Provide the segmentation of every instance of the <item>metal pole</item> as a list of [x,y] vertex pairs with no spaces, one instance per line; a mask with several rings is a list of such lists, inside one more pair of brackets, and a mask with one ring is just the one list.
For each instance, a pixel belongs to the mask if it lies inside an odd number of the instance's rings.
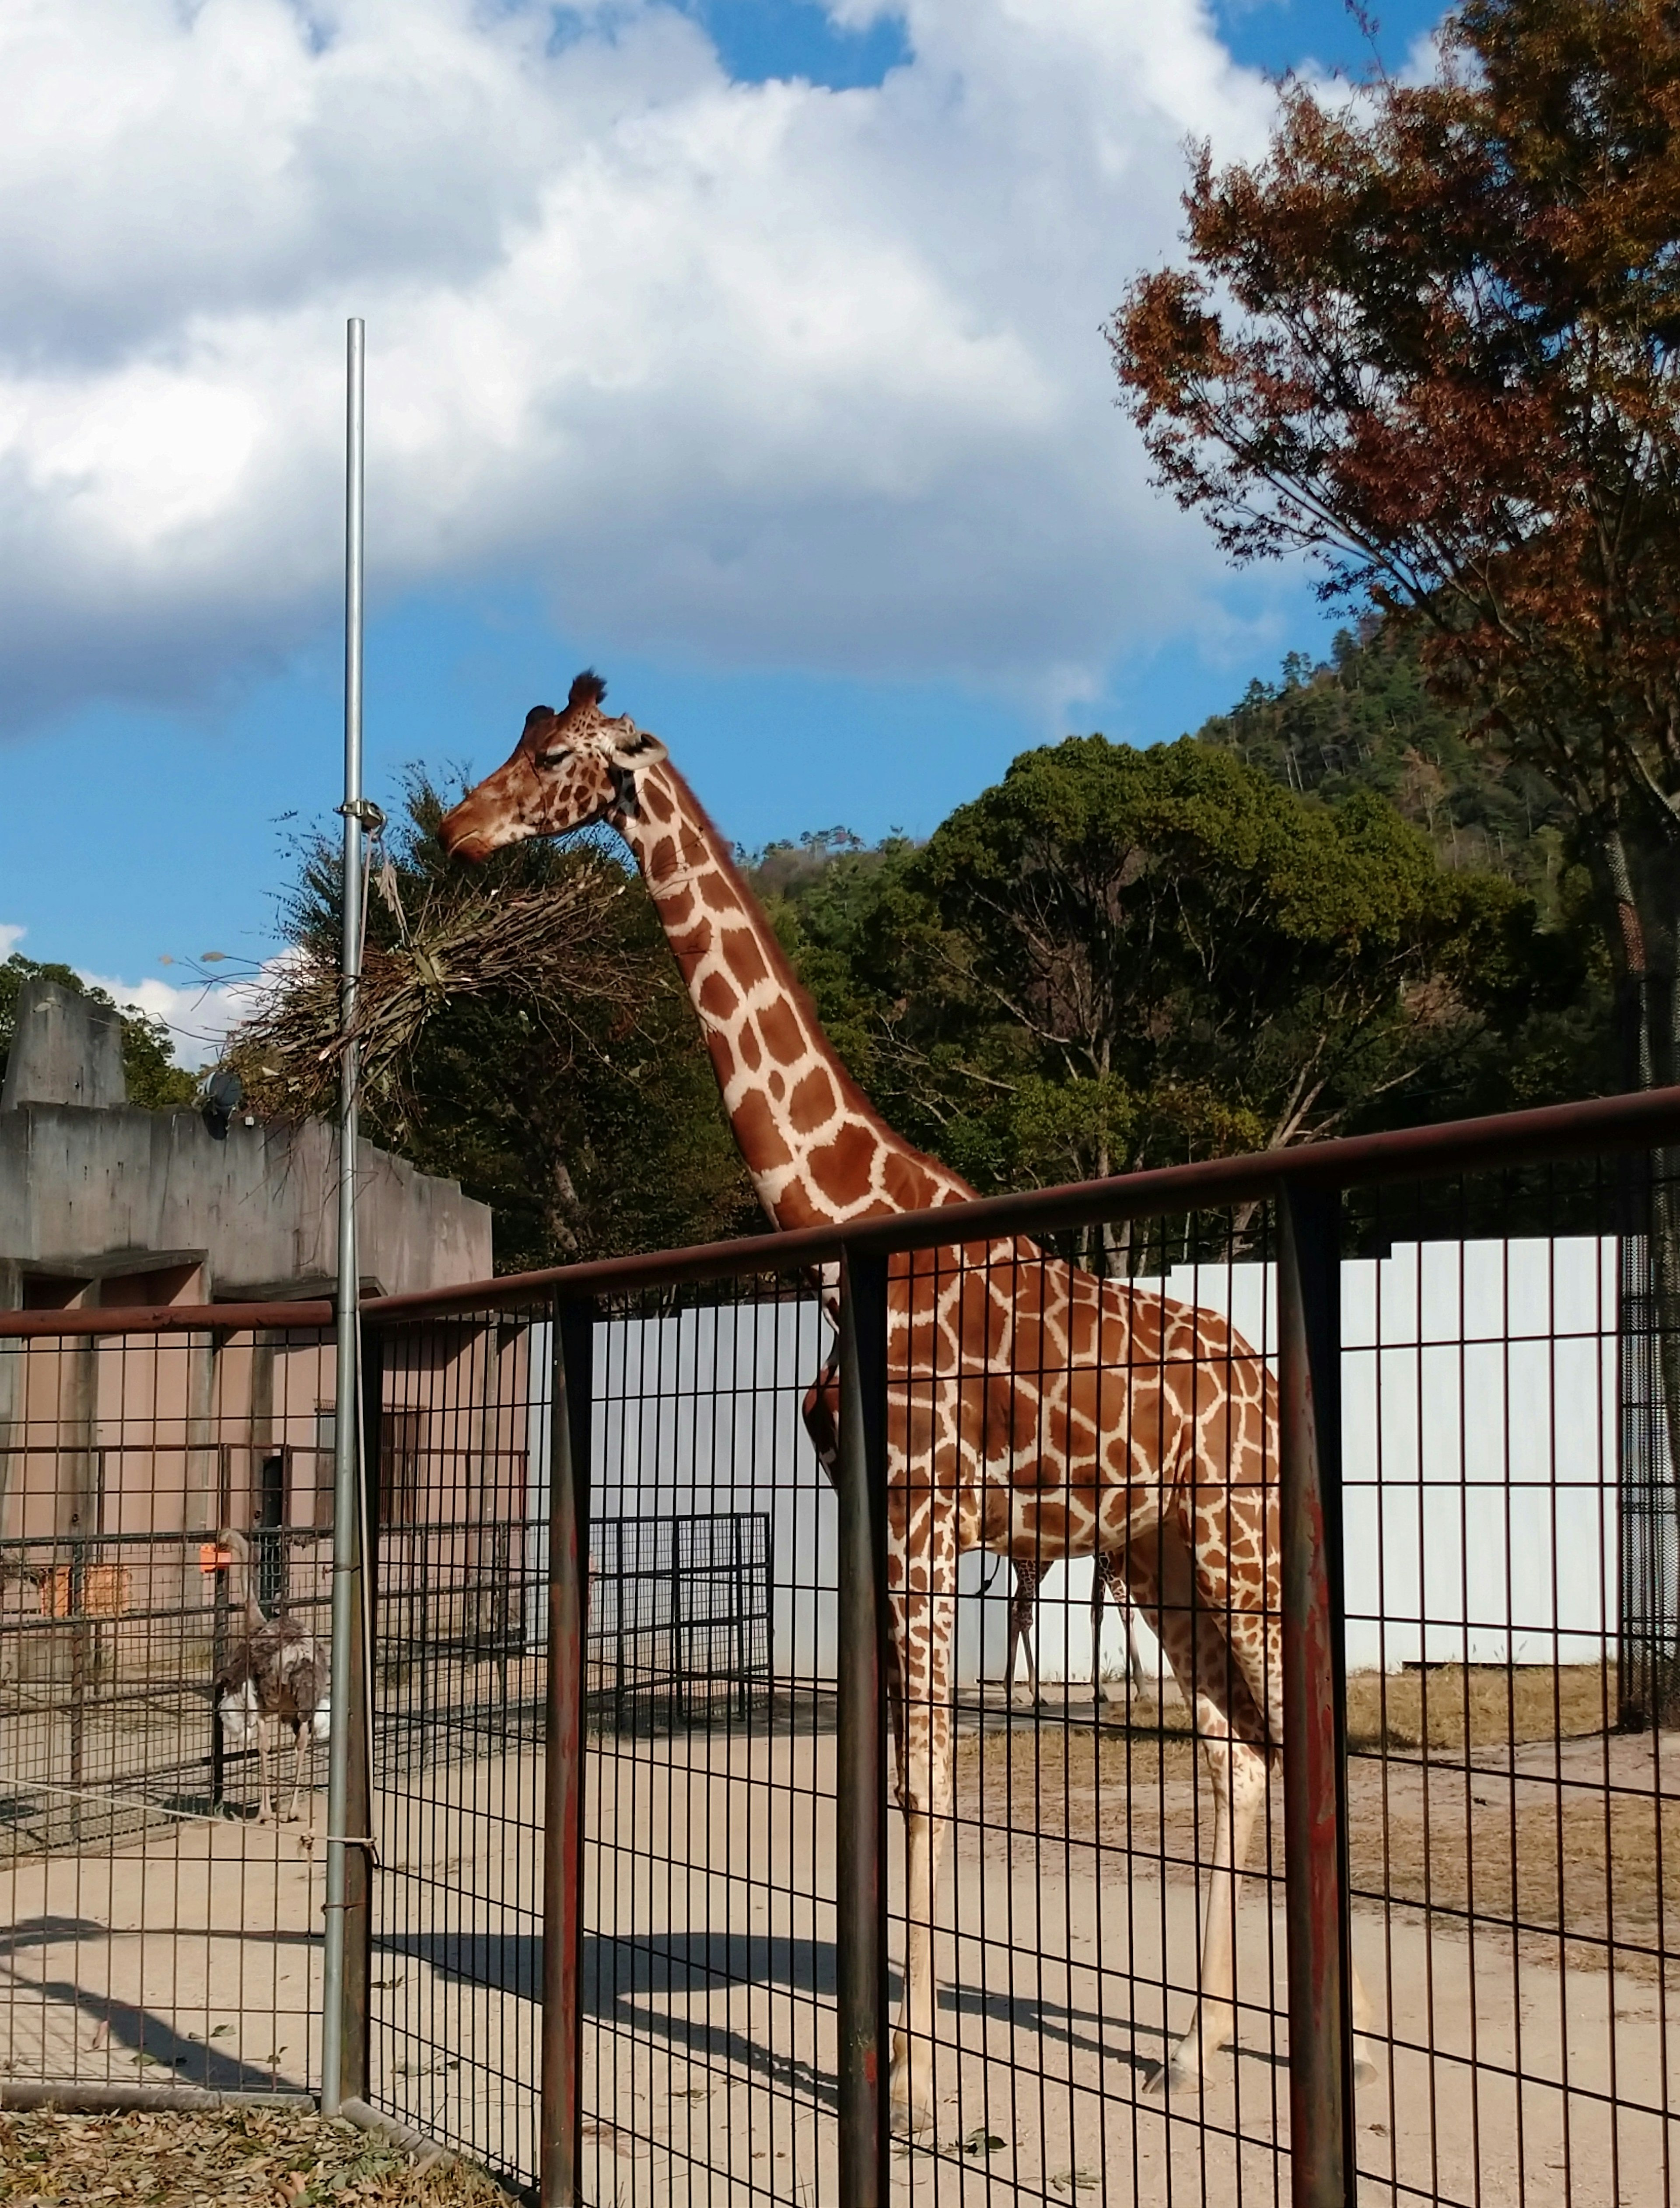
[[849,2208],[885,2208],[889,2193],[889,2155],[885,1729],[887,1633],[885,1587],[886,1481],[886,1260],[847,1255],[842,1264],[839,1349],[840,1395],[837,1472],[839,1510],[837,1785],[837,1996],[839,2049],[839,2198]]
[[584,1681],[594,1310],[589,1303],[567,1299],[555,1308],[552,1365],[548,1575],[548,1636],[545,1713],[543,1994],[541,2032],[539,2208],[574,2208],[582,2200],[581,2002]]
[[1340,1197],[1334,1190],[1286,1189],[1279,1194],[1280,1389],[1283,1718],[1292,2187],[1293,2208],[1351,2208],[1356,2196],[1346,1811],[1346,1702],[1341,1487],[1340,1311]]
[[[339,1097],[331,1695],[322,2024],[322,2109],[333,2115],[345,2096],[346,1869],[354,1659],[359,1633],[360,1499],[357,1363],[360,1280],[355,1213],[357,1125],[357,1052],[352,1043],[343,1054]],[[363,792],[363,321],[353,317],[347,325],[345,557],[345,771],[342,892],[341,1020],[347,1029],[355,1011],[362,959]]]

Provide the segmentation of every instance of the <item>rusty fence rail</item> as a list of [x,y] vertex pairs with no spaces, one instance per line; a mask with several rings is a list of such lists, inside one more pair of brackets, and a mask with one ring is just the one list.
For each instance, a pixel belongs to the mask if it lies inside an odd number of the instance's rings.
[[[1206,1165],[861,1226],[589,1266],[368,1306],[363,1456],[375,1599],[365,1705],[346,1713],[366,1775],[366,1880],[351,1946],[351,2097],[479,2158],[546,2202],[979,2200],[1671,2201],[1679,1775],[1670,1740],[1680,1692],[1680,1329],[1672,1095]],[[196,1528],[226,1522],[314,1529],[324,1388],[304,1372],[313,1311],[252,1399],[237,1335],[63,1332],[21,1314],[0,1363],[36,1360],[33,1446],[55,1464],[51,1527],[0,1524],[0,1537],[48,1544],[0,1623],[0,1694],[9,1649],[109,1641],[98,1601],[142,1609],[153,1671],[208,1677],[200,1593],[144,1606],[83,1540],[93,1497],[88,1359],[125,1357],[136,1407],[147,1359],[179,1358],[178,1473],[150,1476],[202,1499],[167,1521],[183,1560]],[[314,1869],[289,1830],[213,1817],[16,1855],[11,2074],[117,2077],[100,2047],[39,2048],[20,2019],[125,2001],[209,2047],[168,1976],[241,1912],[245,1953],[315,1957]],[[51,1880],[90,1881],[106,1899],[78,1918]],[[213,1401],[187,1366],[229,1341]],[[262,1989],[240,2038],[291,2012]],[[110,1941],[128,1893],[144,1954]]]

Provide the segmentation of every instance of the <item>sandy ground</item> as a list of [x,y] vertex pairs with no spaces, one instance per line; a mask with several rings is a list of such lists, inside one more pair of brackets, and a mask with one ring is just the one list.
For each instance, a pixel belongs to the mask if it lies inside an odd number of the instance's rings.
[[[1441,1744],[1423,1726],[1406,1761],[1395,1720],[1388,1764],[1356,1757],[1352,1776],[1356,1888],[1396,1900],[1359,1905],[1354,1947],[1376,2008],[1377,2077],[1358,2097],[1361,2199],[1620,2205],[1669,2200],[1675,2065],[1660,1931],[1670,1798],[1680,1779],[1680,1737],[1497,1743],[1470,1725]],[[1198,2097],[1154,2098],[1148,2077],[1191,2007],[1198,1899],[1191,1867],[1204,1806],[1191,1748],[1169,1711],[1154,1733],[1098,1731],[1079,1709],[970,1731],[963,1745],[957,1821],[943,1883],[937,2139],[894,2155],[895,2189],[906,2202],[1256,2200],[1287,2195],[1281,1884],[1253,1879],[1239,1930],[1241,2043]],[[591,1760],[585,2039],[588,2198],[597,2202],[835,2201],[831,1737],[783,1727],[608,1740]],[[16,1867],[4,1989],[12,2074],[273,2085],[310,2079],[320,1870],[291,1831],[187,1821],[147,1847],[26,1860]],[[503,2169],[532,2168],[538,2021],[541,1757],[441,1765],[380,1798],[381,1906],[374,1973],[375,2097],[392,2111]],[[1465,1901],[1509,1915],[1513,1879],[1528,1929],[1518,1938],[1464,1916]],[[1585,1803],[1600,1836],[1597,1854],[1569,1820]]]

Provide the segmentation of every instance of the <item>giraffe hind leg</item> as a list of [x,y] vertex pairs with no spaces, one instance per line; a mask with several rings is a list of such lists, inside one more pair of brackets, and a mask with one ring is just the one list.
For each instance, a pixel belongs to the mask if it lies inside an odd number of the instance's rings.
[[1159,1636],[1166,1659],[1192,1707],[1215,1798],[1215,1834],[1208,1888],[1201,1920],[1197,2005],[1191,2020],[1148,2084],[1153,2091],[1199,2087],[1213,2057],[1235,2038],[1237,2019],[1237,1925],[1242,1879],[1257,1819],[1267,1797],[1267,1763],[1263,1725],[1228,1646],[1220,1617],[1199,1595],[1183,1534],[1169,1523],[1133,1542],[1127,1570],[1131,1594]]
[[1025,1658],[1029,1704],[1036,1707],[1040,1701],[1038,1671],[1034,1638],[1037,1593],[1043,1575],[1035,1562],[1017,1560],[1013,1564],[1014,1590],[1011,1597],[1007,1683],[1007,1698],[1013,1703],[1017,1651]]

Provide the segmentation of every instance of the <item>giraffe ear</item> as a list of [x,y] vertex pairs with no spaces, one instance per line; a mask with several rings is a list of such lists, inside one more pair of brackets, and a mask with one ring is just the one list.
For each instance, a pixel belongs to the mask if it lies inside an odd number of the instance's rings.
[[620,735],[615,735],[609,756],[615,765],[633,771],[653,765],[669,756],[666,747],[655,735],[636,728],[632,723]]

